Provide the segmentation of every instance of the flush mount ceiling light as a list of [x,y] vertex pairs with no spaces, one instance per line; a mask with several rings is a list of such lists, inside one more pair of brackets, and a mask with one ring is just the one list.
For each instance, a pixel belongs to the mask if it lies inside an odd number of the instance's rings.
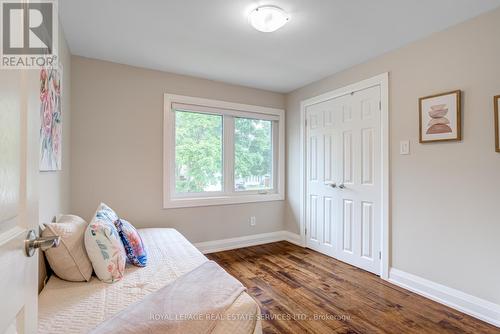
[[261,6],[253,10],[249,15],[249,23],[257,30],[263,32],[271,32],[275,31],[285,25],[290,19],[288,14],[282,9],[278,7],[272,6]]

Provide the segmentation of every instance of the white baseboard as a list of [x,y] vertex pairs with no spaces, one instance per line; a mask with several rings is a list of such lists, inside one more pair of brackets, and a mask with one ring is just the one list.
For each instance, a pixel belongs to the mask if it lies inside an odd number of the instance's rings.
[[285,240],[293,244],[303,247],[302,243],[301,242],[301,238],[299,234],[294,233],[287,231],[280,231],[282,232],[284,237],[283,240]]
[[285,240],[300,246],[300,236],[288,231],[278,231],[274,232],[238,237],[197,243],[193,244],[204,254],[246,247],[281,241]]
[[430,299],[455,309],[496,326],[500,328],[500,305],[496,304],[460,291],[431,281],[391,267],[389,274],[389,282]]

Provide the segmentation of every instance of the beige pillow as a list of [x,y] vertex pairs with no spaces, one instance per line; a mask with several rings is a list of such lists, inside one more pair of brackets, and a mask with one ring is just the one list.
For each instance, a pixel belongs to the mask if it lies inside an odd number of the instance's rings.
[[51,248],[45,251],[46,257],[51,268],[57,276],[64,280],[73,281],[89,281],[91,277],[93,269],[89,258],[86,252],[84,242],[84,234],[88,224],[82,218],[72,215],[63,215],[54,223],[46,224],[41,236],[46,237],[58,235],[61,237],[61,242],[58,248]]

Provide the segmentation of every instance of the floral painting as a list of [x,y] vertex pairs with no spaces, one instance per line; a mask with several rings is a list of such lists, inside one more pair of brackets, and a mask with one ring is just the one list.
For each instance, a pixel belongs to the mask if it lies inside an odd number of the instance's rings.
[[420,99],[419,117],[420,123],[420,143],[427,142],[461,140],[461,91],[450,92],[426,97]]
[[61,104],[62,78],[62,68],[49,68],[47,69],[42,69],[40,73],[40,115],[41,119],[40,136],[40,171],[54,171],[61,170],[62,152],[62,108]]

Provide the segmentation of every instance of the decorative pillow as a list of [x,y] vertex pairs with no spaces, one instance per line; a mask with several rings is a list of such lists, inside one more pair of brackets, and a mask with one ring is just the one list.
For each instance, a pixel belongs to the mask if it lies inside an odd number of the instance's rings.
[[106,221],[112,223],[117,220],[119,219],[118,215],[109,207],[105,204],[101,203],[97,209],[95,214],[93,220],[99,220]]
[[52,223],[46,224],[42,234],[43,237],[60,236],[61,240],[59,247],[46,250],[45,253],[48,263],[55,274],[62,279],[70,281],[89,281],[92,274],[92,265],[84,247],[84,234],[88,224],[82,218],[72,215],[63,215],[58,218],[57,223]]
[[114,223],[125,249],[126,254],[129,262],[136,266],[142,267],[146,266],[147,260],[147,254],[145,250],[144,245],[141,238],[139,234],[133,225],[127,221],[122,219],[118,219]]
[[85,233],[85,246],[95,272],[98,278],[104,282],[111,283],[118,281],[123,278],[126,260],[126,254],[122,243],[113,222],[119,219],[116,213],[103,203],[101,203],[94,216]]

